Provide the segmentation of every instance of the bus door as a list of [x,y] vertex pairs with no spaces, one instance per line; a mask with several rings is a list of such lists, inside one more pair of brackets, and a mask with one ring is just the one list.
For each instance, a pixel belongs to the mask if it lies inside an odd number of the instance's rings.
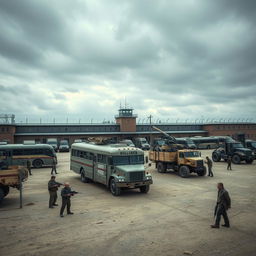
[[107,158],[105,155],[99,154],[97,156],[97,161],[95,161],[94,170],[95,170],[94,175],[95,175],[94,177],[97,182],[104,184],[106,184],[107,178],[107,166],[106,162]]

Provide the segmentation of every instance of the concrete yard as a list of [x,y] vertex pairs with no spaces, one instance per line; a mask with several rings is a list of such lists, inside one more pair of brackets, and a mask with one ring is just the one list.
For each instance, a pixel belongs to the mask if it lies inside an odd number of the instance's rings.
[[[183,179],[173,173],[159,174],[151,166],[154,183],[148,194],[142,194],[135,190],[124,191],[120,197],[114,197],[104,186],[93,183],[85,184],[81,182],[78,175],[69,170],[69,153],[58,153],[58,168],[57,182],[69,181],[73,190],[81,192],[72,198],[72,210],[76,214],[59,218],[59,206],[54,209],[48,209],[48,195],[47,184],[50,177],[50,168],[33,169],[33,176],[25,183],[24,194],[24,208],[19,210],[19,192],[13,188],[0,207],[0,228],[1,232],[0,247],[0,255],[22,255],[26,256],[47,255],[102,255],[106,256],[119,255],[180,255],[189,254],[201,256],[209,255],[232,256],[244,255],[249,256],[256,255],[256,198],[256,161],[251,165],[244,164],[233,166],[233,171],[227,171],[225,162],[214,164],[213,169],[215,176],[212,178],[193,175],[191,178]],[[213,231],[210,227],[214,220],[213,214],[217,193],[216,182],[223,182],[232,199],[232,207],[229,213],[231,224],[231,229],[222,228]],[[211,151],[203,151],[203,156],[211,155]],[[60,195],[58,201],[60,206]]]

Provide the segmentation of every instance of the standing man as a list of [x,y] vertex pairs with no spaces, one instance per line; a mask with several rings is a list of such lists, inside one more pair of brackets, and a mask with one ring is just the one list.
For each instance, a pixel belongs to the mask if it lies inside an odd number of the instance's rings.
[[215,209],[215,217],[216,215],[215,224],[210,226],[212,227],[210,228],[219,228],[220,225],[221,215],[223,216],[225,224],[221,226],[228,228],[230,227],[229,219],[227,213],[227,211],[230,207],[231,209],[231,200],[229,196],[229,194],[224,188],[224,187],[223,183],[218,183],[217,186],[218,191],[217,202]]
[[231,156],[228,156],[227,161],[227,170],[232,170],[231,165],[232,161]]
[[77,192],[71,190],[69,183],[65,182],[64,185],[64,187],[61,192],[62,200],[62,204],[60,212],[60,217],[64,217],[63,213],[64,213],[65,208],[67,207],[67,214],[71,214],[72,216],[73,212],[72,213],[70,209],[71,205],[70,197],[77,193]]
[[208,176],[213,177],[212,166],[212,161],[207,155],[205,163],[207,164],[208,168]]
[[32,176],[31,167],[31,163],[28,159],[26,163],[26,165],[30,176],[31,174]]
[[55,171],[55,174],[58,174],[56,168],[56,161],[54,157],[53,161],[52,170],[51,169],[51,174],[52,176]]
[[49,202],[49,208],[55,208],[52,206],[58,206],[58,204],[56,204],[57,198],[57,193],[58,189],[62,184],[55,181],[56,176],[51,176],[51,178],[49,182],[48,183],[48,190],[50,195]]

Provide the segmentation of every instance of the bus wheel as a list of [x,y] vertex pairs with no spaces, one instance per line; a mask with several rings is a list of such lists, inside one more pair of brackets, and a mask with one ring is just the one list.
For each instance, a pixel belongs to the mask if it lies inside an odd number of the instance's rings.
[[90,180],[86,177],[84,172],[82,169],[81,174],[81,181],[84,183],[89,183]]
[[186,178],[189,177],[190,173],[190,171],[188,167],[186,166],[181,166],[179,169],[179,174],[182,178]]
[[140,192],[143,193],[148,193],[150,186],[148,185],[144,186],[141,186],[140,188]]
[[35,159],[32,164],[34,164],[32,165],[36,168],[41,168],[43,164],[43,161],[39,159]]
[[119,196],[121,193],[121,189],[118,187],[117,186],[114,178],[112,178],[110,182],[110,190],[112,194],[112,195],[117,196]]

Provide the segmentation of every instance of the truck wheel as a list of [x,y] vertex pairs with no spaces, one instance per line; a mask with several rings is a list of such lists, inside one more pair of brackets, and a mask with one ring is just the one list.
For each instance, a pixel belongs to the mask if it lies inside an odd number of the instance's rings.
[[4,199],[5,195],[4,191],[2,187],[0,187],[0,204],[3,199]]
[[34,164],[32,165],[36,168],[41,168],[43,164],[43,161],[40,159],[35,159],[32,164]]
[[233,155],[232,160],[233,163],[236,164],[240,164],[241,160],[239,155]]
[[179,169],[179,174],[182,178],[186,178],[189,177],[190,173],[190,171],[188,167],[186,166],[181,166]]
[[216,152],[213,152],[212,155],[212,160],[215,162],[219,162],[221,159],[220,155]]
[[161,162],[158,162],[157,165],[157,171],[160,173],[165,173],[166,171],[166,165]]
[[117,186],[114,178],[112,178],[110,182],[110,190],[112,194],[112,195],[117,196],[119,196],[121,193],[121,189],[118,187]]
[[89,181],[89,178],[86,177],[84,170],[82,170],[81,173],[81,181],[84,183],[89,183],[90,179]]
[[253,162],[252,158],[251,160],[246,160],[247,165],[248,164],[252,164]]
[[140,192],[143,193],[148,193],[150,186],[148,185],[144,186],[141,186],[140,188]]
[[206,174],[206,167],[204,166],[203,170],[197,172],[198,176],[205,176]]

